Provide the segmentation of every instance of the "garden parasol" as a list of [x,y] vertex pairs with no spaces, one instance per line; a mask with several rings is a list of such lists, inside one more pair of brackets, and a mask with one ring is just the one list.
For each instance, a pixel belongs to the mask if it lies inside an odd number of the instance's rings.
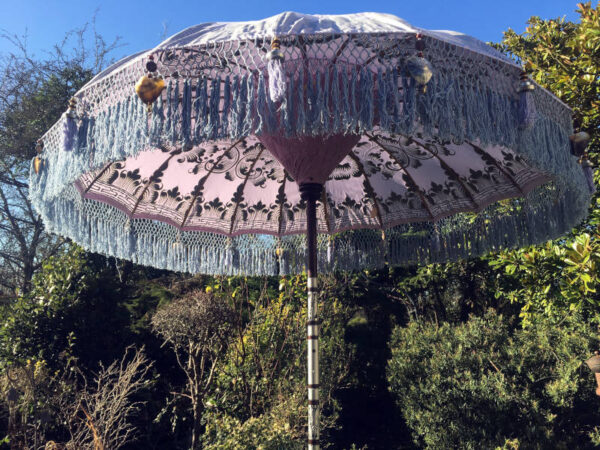
[[519,65],[480,41],[455,32],[417,29],[395,16],[373,13],[333,16],[284,13],[261,21],[203,24],[186,29],[152,49],[127,57],[96,76],[75,95],[66,114],[41,138],[31,172],[31,198],[49,230],[69,237],[89,250],[171,270],[217,274],[285,274],[308,270],[308,343],[309,449],[319,446],[317,270],[344,270],[451,260],[547,240],[569,230],[585,217],[590,196],[589,167],[579,144],[570,146],[571,112],[560,100],[528,79]]

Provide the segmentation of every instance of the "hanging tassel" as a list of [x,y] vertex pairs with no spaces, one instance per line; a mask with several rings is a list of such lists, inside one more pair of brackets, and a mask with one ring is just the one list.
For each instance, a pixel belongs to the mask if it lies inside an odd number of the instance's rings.
[[274,38],[271,44],[271,50],[267,55],[268,62],[269,90],[270,98],[272,102],[281,102],[286,96],[286,91],[285,76],[283,66],[284,56],[280,49],[280,39]]
[[305,84],[304,71],[301,66],[298,71],[297,87],[294,88],[297,92],[297,101],[294,102],[294,106],[296,106],[296,110],[294,111],[296,118],[296,127],[295,134],[301,136],[306,134],[307,128],[307,120],[305,108]]
[[359,94],[359,85],[358,70],[355,66],[352,69],[347,92],[349,104],[349,112],[347,126],[348,124],[348,132],[355,133],[358,125],[359,116],[361,109]]
[[329,236],[327,243],[327,263],[329,267],[330,268],[331,268],[335,258],[334,251],[334,246],[333,237]]
[[571,153],[575,156],[580,158],[584,156],[586,152],[587,147],[590,141],[590,136],[586,131],[581,131],[574,134],[569,137],[571,149]]
[[165,119],[162,139],[171,140],[173,128],[173,117],[174,113],[173,109],[174,103],[172,100],[173,94],[173,84],[171,80],[168,83],[166,90],[165,107],[166,105],[165,114]]
[[323,83],[321,88],[322,96],[322,100],[319,119],[322,125],[323,130],[327,133],[329,133],[332,131],[330,125],[331,112],[330,79],[330,71],[326,69],[323,73]]
[[168,130],[167,128],[168,135],[167,137],[171,144],[175,145],[180,138],[181,112],[179,107],[180,101],[180,84],[176,76],[175,78],[174,87],[170,100],[170,120]]
[[307,129],[307,133],[313,135],[319,135],[318,124],[315,123],[316,111],[317,90],[316,81],[309,69],[308,71],[305,72],[306,88],[306,109]]
[[351,125],[351,115],[349,91],[349,77],[348,70],[344,67],[342,67],[340,73],[339,93],[340,103],[341,109],[336,110],[336,114],[341,118],[341,123],[342,129],[337,131],[346,131]]
[[593,167],[588,159],[587,148],[590,141],[590,136],[586,131],[581,131],[570,136],[569,137],[571,149],[571,154],[579,158],[578,161],[582,168],[590,193],[594,194],[596,190],[594,182],[594,172]]
[[357,102],[358,124],[360,130],[371,130],[373,125],[374,107],[373,89],[374,84],[373,79],[373,74],[368,68],[363,68],[360,73],[359,89],[356,98]]
[[216,77],[211,81],[210,96],[208,106],[207,122],[204,130],[204,134],[207,139],[216,139],[218,134],[220,117],[219,110],[220,94],[221,82],[220,78]]
[[184,147],[186,147],[192,142],[191,129],[192,120],[191,122],[192,112],[192,85],[190,79],[185,79],[184,83],[183,92],[182,102],[181,123],[181,136],[183,143]]
[[441,248],[440,233],[437,223],[435,224],[434,225],[434,230],[432,238],[432,243],[431,247],[432,249],[436,254],[440,252]]
[[257,119],[256,130],[257,134],[260,134],[264,131],[269,131],[263,129],[265,128],[267,103],[265,88],[265,82],[263,73],[260,73],[258,82],[256,100],[256,115]]
[[200,78],[197,83],[196,88],[196,98],[193,106],[195,114],[194,137],[195,144],[203,141],[205,137],[204,132],[206,124],[208,120],[208,93],[207,88],[208,81],[204,78]]
[[342,100],[340,90],[340,80],[341,74],[339,73],[337,65],[335,65],[332,70],[331,93],[331,106],[332,130],[333,135],[341,130],[341,114],[342,106],[341,108]]
[[223,104],[221,114],[221,129],[219,133],[219,137],[227,137],[227,132],[229,117],[229,113],[231,102],[231,82],[229,74],[224,80],[223,95]]
[[89,124],[89,120],[88,116],[84,113],[81,118],[81,122],[78,128],[77,136],[77,140],[78,148],[80,149],[87,146],[87,140]]
[[594,181],[594,171],[593,167],[588,159],[584,158],[581,162],[581,166],[590,192],[592,194],[596,193],[596,189]]
[[283,127],[285,131],[285,136],[288,137],[292,136],[294,133],[294,124],[293,120],[294,108],[294,76],[292,75],[289,80],[289,88],[287,93],[285,102],[281,105],[281,115]]
[[72,151],[75,146],[76,138],[78,130],[77,123],[76,103],[76,99],[72,98],[69,102],[69,106],[67,111],[65,114],[65,120],[63,124],[63,150],[68,151]]
[[242,131],[243,135],[253,134],[255,130],[255,106],[256,102],[255,95],[255,91],[254,76],[250,73],[246,79],[247,85],[246,91],[247,97],[245,104],[245,113]]
[[150,128],[150,142],[155,146],[159,145],[161,138],[163,129],[164,119],[164,103],[162,97],[160,97],[153,104],[152,116]]
[[519,106],[518,111],[519,129],[528,129],[532,127],[535,121],[536,113],[535,103],[533,97],[533,91],[535,87],[532,81],[530,81],[526,72],[521,73],[519,88]]
[[237,75],[233,77],[232,90],[232,95],[231,112],[229,116],[229,137],[234,138],[239,137],[241,133],[243,118],[243,105],[245,101],[245,93],[243,89],[246,85],[244,78]]
[[387,100],[388,102],[387,81],[386,76],[380,68],[377,73],[378,105],[377,103],[378,111],[379,124],[382,129],[389,130],[389,125],[388,118],[389,120]]

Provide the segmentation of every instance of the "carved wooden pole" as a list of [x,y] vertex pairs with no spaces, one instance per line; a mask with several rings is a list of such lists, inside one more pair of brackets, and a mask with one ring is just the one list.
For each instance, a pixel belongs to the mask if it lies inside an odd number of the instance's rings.
[[307,245],[308,249],[307,262],[307,282],[308,298],[307,321],[307,355],[308,375],[307,379],[308,387],[308,450],[319,450],[320,415],[319,400],[319,330],[318,295],[317,264],[317,234],[316,201],[320,198],[323,186],[316,183],[302,183],[300,187],[301,198],[307,202],[306,214],[307,218]]

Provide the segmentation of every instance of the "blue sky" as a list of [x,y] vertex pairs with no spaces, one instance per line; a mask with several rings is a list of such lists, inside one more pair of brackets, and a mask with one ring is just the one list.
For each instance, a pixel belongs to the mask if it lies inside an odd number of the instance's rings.
[[[189,26],[202,22],[248,20],[260,19],[285,11],[320,14],[338,14],[367,11],[391,13],[400,17],[417,26],[432,29],[450,29],[469,34],[485,41],[499,41],[503,31],[510,27],[519,32],[524,30],[526,21],[532,14],[545,18],[565,17],[569,20],[576,20],[576,0],[418,0],[414,1],[392,0],[298,0],[271,2],[252,0],[214,0],[210,1],[156,0],[20,0],[15,1],[3,0],[0,12],[0,30],[13,34],[27,34],[29,47],[34,53],[39,54],[61,40],[65,32],[81,26],[91,19],[97,9],[97,31],[108,40],[121,35],[124,45],[112,57],[119,57],[154,46],[158,43],[165,32],[169,35]],[[0,41],[0,54],[12,48],[4,41]]]

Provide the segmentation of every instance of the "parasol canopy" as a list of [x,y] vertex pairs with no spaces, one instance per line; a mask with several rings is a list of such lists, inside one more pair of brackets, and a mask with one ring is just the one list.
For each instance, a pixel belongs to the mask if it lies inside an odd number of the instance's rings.
[[[71,116],[67,114],[44,136],[39,171],[31,171],[31,198],[51,231],[68,236],[87,249],[149,265],[183,272],[276,274],[301,271],[305,263],[306,205],[298,191],[298,182],[324,182],[324,191],[317,207],[319,267],[325,270],[348,269],[449,260],[498,249],[540,242],[564,233],[584,218],[590,196],[585,179],[568,146],[572,130],[570,109],[549,92],[537,86],[530,93],[529,119],[524,122],[518,86],[521,68],[498,51],[471,37],[451,31],[430,31],[414,27],[393,15],[370,13],[330,16],[314,16],[288,12],[261,21],[204,24],[185,29],[154,48],[123,59],[98,75],[76,94]],[[150,56],[156,64],[155,79],[162,78],[167,86],[147,110],[132,88],[146,72]],[[282,57],[283,91],[275,102],[268,53],[276,37]],[[433,76],[422,93],[412,68],[418,53],[428,62]],[[417,32],[421,50],[414,49]]]
[[283,274],[308,268],[307,343],[308,369],[308,449],[319,449],[319,399],[317,270],[352,269],[450,260],[494,250],[541,242],[567,232],[585,216],[593,183],[580,138],[571,145],[571,110],[552,94],[533,83],[515,62],[476,39],[455,32],[418,29],[391,15],[371,13],[331,16],[284,13],[261,21],[203,24],[184,30],[152,49],[126,58],[99,74],[77,93],[64,116],[43,136],[38,155],[32,162],[30,195],[49,230],[69,237],[89,250],[171,270],[220,274]]

